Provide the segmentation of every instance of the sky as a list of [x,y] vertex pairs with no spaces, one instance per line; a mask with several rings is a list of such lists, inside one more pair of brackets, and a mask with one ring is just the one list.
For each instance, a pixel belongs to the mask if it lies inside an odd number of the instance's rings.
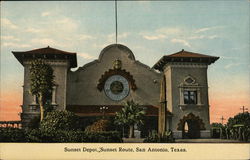
[[[118,1],[118,42],[130,48],[133,52],[137,60],[151,67],[164,55],[175,53],[183,49],[188,51],[221,57],[213,64],[209,66],[208,73],[209,96],[210,106],[210,116],[211,122],[221,122],[220,118],[223,116],[226,120],[231,117],[241,112],[240,108],[245,105],[250,111],[250,51],[249,46],[250,42],[249,37],[249,1],[245,0],[239,1],[230,1]],[[22,96],[23,74],[24,70],[22,66],[13,55],[10,51],[25,51],[48,46],[62,50],[77,53],[78,67],[97,59],[102,49],[106,46],[115,43],[115,17],[114,10],[115,6],[113,1],[53,1],[32,2],[24,1],[19,2],[3,1],[1,5],[1,69],[0,116],[0,120],[20,120],[18,113],[21,112]]]

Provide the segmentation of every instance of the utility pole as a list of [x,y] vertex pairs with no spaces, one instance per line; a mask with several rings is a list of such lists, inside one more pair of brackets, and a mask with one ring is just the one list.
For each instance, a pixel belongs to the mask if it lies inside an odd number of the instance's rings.
[[225,118],[223,116],[219,119],[222,121],[222,126],[223,124],[223,120],[225,120]]
[[239,109],[243,111],[244,114],[246,110],[247,111],[249,109],[244,106],[241,108]]

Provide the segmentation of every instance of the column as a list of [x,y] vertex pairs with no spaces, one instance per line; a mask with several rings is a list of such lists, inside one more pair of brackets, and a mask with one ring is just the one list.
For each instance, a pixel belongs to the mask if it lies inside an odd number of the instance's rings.
[[184,98],[183,93],[184,95],[183,91],[183,88],[180,88],[180,105],[184,105]]
[[52,105],[56,105],[56,92],[57,86],[53,86],[52,95]]
[[37,96],[33,95],[33,100],[32,105],[37,105],[36,97]]
[[200,89],[198,89],[197,92],[197,104],[200,105],[201,105],[201,98]]

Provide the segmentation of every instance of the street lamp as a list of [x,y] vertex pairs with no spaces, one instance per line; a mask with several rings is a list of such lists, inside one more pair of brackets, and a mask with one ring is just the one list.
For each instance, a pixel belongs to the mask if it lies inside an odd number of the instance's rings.
[[103,115],[103,119],[105,116],[105,111],[109,109],[108,108],[107,106],[102,106],[100,107],[100,111]]

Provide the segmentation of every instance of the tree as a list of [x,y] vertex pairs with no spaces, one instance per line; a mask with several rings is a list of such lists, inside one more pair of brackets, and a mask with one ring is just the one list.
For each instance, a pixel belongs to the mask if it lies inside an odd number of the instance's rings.
[[250,136],[250,113],[248,112],[243,112],[245,113],[240,113],[236,115],[232,118],[229,118],[227,124],[228,127],[231,133],[232,138],[241,140],[248,141],[248,140]]
[[141,107],[140,109],[139,104],[135,103],[132,99],[131,101],[127,101],[125,105],[122,109],[121,111],[116,113],[115,122],[120,125],[129,125],[129,138],[133,138],[134,136],[134,125],[137,124],[143,124],[143,121],[142,121],[144,114],[145,116],[145,112]]
[[211,125],[212,133],[212,137],[215,138],[227,138],[229,133],[228,134],[227,126],[226,126],[221,123],[212,123]]
[[53,70],[51,66],[45,63],[45,61],[41,59],[36,59],[31,62],[30,73],[30,90],[31,94],[36,96],[38,99],[38,103],[40,107],[40,121],[42,121],[44,117],[44,106],[48,98],[51,93],[54,83],[54,79]]
[[232,118],[230,117],[228,120],[227,124],[229,127],[233,127],[234,125],[241,124],[245,126],[249,126],[250,128],[250,113],[248,112],[244,112],[246,113],[240,113],[236,115]]

